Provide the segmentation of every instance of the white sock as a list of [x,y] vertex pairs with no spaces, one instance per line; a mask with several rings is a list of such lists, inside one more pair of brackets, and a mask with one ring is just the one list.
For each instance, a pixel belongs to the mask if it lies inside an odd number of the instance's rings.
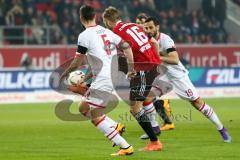
[[150,103],[146,104],[143,104],[143,110],[144,108],[145,113],[149,119],[151,123],[152,127],[155,127],[159,126],[159,125],[156,119],[156,114],[157,114],[154,106],[152,102],[149,104]]
[[217,115],[211,107],[205,103],[204,102],[203,106],[198,110],[204,114],[202,115],[204,115],[210,120],[214,123],[218,130],[221,130],[223,128],[223,124],[222,123],[219,119]]
[[104,134],[109,140],[113,141],[116,145],[121,147],[122,148],[128,148],[130,146],[122,136],[121,137],[115,127],[113,127],[113,125],[108,121],[110,118],[106,116],[104,116],[97,124],[96,126],[100,131],[104,133]]
[[118,123],[116,122],[112,119],[107,116],[106,116],[105,120],[106,120],[115,128],[116,128]]

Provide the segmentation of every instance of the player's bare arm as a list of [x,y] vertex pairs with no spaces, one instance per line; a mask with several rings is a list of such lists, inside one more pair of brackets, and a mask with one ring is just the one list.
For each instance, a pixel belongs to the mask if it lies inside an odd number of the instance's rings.
[[85,56],[84,54],[79,54],[76,56],[75,57],[70,65],[63,73],[60,78],[60,80],[63,80],[64,76],[65,77],[71,72],[75,70],[83,63]]
[[179,57],[177,51],[172,51],[174,52],[171,52],[164,56],[160,55],[160,57],[161,61],[169,64],[176,65],[179,63]]
[[134,70],[134,62],[133,53],[131,48],[128,42],[124,41],[120,43],[119,47],[122,51],[123,50],[125,57],[126,55],[128,66],[128,73],[127,75],[130,79],[133,75],[134,77],[136,73]]

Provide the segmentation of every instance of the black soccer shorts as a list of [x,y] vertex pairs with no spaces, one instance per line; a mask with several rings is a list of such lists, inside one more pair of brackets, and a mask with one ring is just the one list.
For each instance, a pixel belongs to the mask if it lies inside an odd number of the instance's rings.
[[143,71],[137,72],[137,75],[130,80],[130,100],[133,101],[145,101],[145,100],[149,94],[150,91],[152,87],[152,84],[155,79],[159,74],[157,70],[157,67],[154,67],[152,70],[148,71]]

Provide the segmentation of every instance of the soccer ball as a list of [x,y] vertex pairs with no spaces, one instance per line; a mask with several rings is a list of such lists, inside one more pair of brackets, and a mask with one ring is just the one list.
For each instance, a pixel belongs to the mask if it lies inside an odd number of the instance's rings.
[[71,72],[67,78],[66,80],[68,85],[76,85],[81,83],[84,82],[85,74],[84,72],[80,70],[76,70],[76,71]]

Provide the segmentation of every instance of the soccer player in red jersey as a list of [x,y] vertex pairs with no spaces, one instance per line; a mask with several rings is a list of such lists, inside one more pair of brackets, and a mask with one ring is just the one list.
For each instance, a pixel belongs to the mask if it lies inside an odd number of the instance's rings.
[[[153,100],[153,103],[143,107],[143,109],[147,112],[149,117],[156,117],[157,113],[159,114],[159,115],[162,119],[164,123],[163,126],[161,126],[160,130],[162,131],[171,130],[175,128],[175,126],[170,117],[171,117],[170,99],[160,99],[159,97],[155,97]],[[145,22],[148,18],[148,15],[144,13],[140,13],[136,16],[135,20],[136,24],[137,24],[144,28],[145,32],[147,33],[157,40],[154,35],[155,34],[149,33],[148,33],[144,26]],[[159,125],[157,121],[153,119],[152,119],[151,123],[156,134],[160,133],[158,131]],[[143,139],[147,139],[150,138],[146,135],[148,134],[144,134],[139,138]],[[155,107],[156,111],[150,112],[148,112],[149,108],[153,108],[151,107]],[[126,70],[125,72],[127,72]]]
[[116,8],[112,7],[108,7],[103,14],[103,20],[107,28],[112,30],[124,40],[128,42],[131,46],[133,52],[134,62],[134,68],[138,74],[136,76],[131,78],[130,83],[130,98],[131,112],[145,132],[146,132],[150,139],[150,143],[142,150],[147,151],[159,151],[162,149],[162,145],[155,134],[148,117],[145,112],[142,108],[144,102],[149,94],[154,79],[158,76],[157,67],[160,63],[158,52],[159,46],[155,43],[151,43],[155,41],[149,38],[142,28],[137,25],[133,23],[122,22],[120,16],[119,12]]

